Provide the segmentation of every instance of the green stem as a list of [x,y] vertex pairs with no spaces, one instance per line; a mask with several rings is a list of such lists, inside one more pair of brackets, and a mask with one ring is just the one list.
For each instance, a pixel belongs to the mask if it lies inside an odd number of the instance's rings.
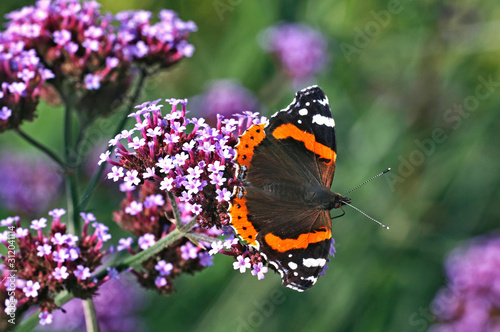
[[[140,93],[147,77],[147,74],[145,70],[141,70],[141,73],[135,90],[127,106],[122,118],[115,131],[113,137],[114,137],[122,131],[124,127],[129,115],[133,109],[140,95]],[[89,184],[86,189],[82,199],[78,207],[80,211],[83,210],[87,204],[90,198],[93,191],[102,175],[107,163],[102,163],[92,178]],[[109,146],[108,151],[110,151],[114,148]]]
[[47,147],[42,144],[34,139],[19,128],[17,128],[16,131],[21,137],[36,148],[44,153],[64,169],[67,170],[67,164],[60,159],[56,154]]
[[[68,226],[69,232],[74,234],[80,231],[78,218],[79,212],[77,206],[78,201],[77,180],[74,171],[66,172],[66,187],[67,207],[69,219]],[[73,130],[72,119],[72,108],[69,101],[67,99],[65,104],[64,135],[64,144],[65,160],[67,164],[71,164],[71,155],[73,150],[72,141],[72,134]]]
[[90,299],[87,299],[82,302],[85,319],[87,332],[99,332],[99,326],[93,301],[92,298],[88,298]]
[[195,242],[199,242],[201,241],[209,243],[214,243],[212,242],[217,241],[217,238],[212,237],[207,235],[202,234],[193,232],[190,232],[186,234],[186,237],[190,239],[193,243],[194,242],[200,246],[201,244]]
[[38,314],[39,314],[39,310],[32,314],[28,317],[21,323],[18,326],[15,330],[17,332],[29,332],[33,330],[39,323],[39,319]]
[[181,228],[177,228],[170,233],[166,236],[162,238],[158,241],[151,247],[146,250],[139,253],[135,255],[129,257],[123,261],[123,264],[128,267],[138,268],[144,261],[150,258],[171,244],[183,237],[195,226],[197,222],[195,217],[193,219]]
[[175,220],[175,224],[177,228],[181,228],[182,227],[182,223],[180,211],[177,204],[175,195],[173,193],[169,191],[170,192],[167,192],[169,198],[170,204],[171,204]]
[[[39,319],[38,314],[39,316],[40,311],[38,310],[25,319],[15,330],[17,332],[29,332],[33,330],[39,323]],[[64,290],[58,294],[55,298],[55,304],[59,307],[70,301],[70,300],[74,298],[73,294],[69,293],[68,291]]]
[[72,111],[70,106],[66,101],[64,124],[64,150],[67,164],[68,162],[69,164],[69,159],[71,148],[72,125]]
[[129,257],[123,261],[123,265],[127,267],[131,267],[135,269],[140,268],[141,264],[148,259],[155,255],[162,250],[171,244],[183,237],[183,235],[177,228],[170,233],[156,242],[155,244],[146,250],[140,252],[135,255]]
[[75,152],[76,152],[75,156],[76,156],[74,164],[77,167],[83,163],[83,156],[80,155],[80,150],[85,137],[86,131],[89,125],[82,120],[80,121],[81,127],[77,136],[75,146]]
[[68,232],[72,234],[76,234],[80,231],[79,211],[77,204],[78,200],[77,183],[76,177],[74,173],[67,173],[66,175],[67,209],[68,214],[69,218],[68,227]]

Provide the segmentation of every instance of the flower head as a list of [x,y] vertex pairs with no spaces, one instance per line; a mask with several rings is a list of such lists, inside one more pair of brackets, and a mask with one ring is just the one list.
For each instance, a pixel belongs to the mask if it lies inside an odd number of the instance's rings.
[[190,33],[197,30],[196,25],[191,21],[185,22],[180,19],[175,12],[168,10],[163,10],[158,14],[159,21],[155,23],[151,21],[151,13],[144,11],[122,11],[116,15],[117,20],[121,23],[117,35],[117,41],[120,46],[121,55],[125,57],[131,58],[138,62],[150,65],[158,65],[161,67],[170,67],[183,57],[191,57],[194,51],[194,47],[186,41]]
[[[116,146],[117,164],[107,176],[115,180],[122,179],[130,186],[136,186],[145,181],[157,181],[160,185],[160,190],[171,191],[184,202],[193,214],[197,216],[201,226],[208,227],[215,225],[221,227],[228,224],[229,220],[227,209],[233,188],[238,182],[235,177],[234,148],[237,142],[237,135],[242,133],[245,120],[247,124],[258,123],[260,120],[255,113],[246,113],[240,120],[219,118],[216,130],[210,127],[202,120],[189,120],[185,117],[187,100],[169,99],[172,109],[170,113],[162,115],[160,101],[148,102],[137,106],[138,110],[130,115],[140,125],[140,136],[132,137],[133,132],[122,133],[119,140],[114,139],[109,143]],[[144,206],[137,202],[131,202],[125,212],[133,215],[139,213]],[[153,204],[148,199],[144,204]],[[125,139],[128,144],[121,144]],[[188,125],[190,130],[186,132]]]
[[[14,298],[23,299],[17,303],[16,313],[22,314],[34,305],[39,305],[41,310],[40,316],[40,324],[47,325],[52,322],[52,312],[57,306],[54,302],[55,295],[63,290],[67,290],[73,293],[76,297],[87,298],[95,294],[101,284],[110,277],[95,279],[89,277],[101,266],[101,260],[105,253],[102,249],[102,243],[95,234],[86,234],[86,225],[81,235],[77,236],[66,232],[66,225],[60,222],[60,217],[66,212],[60,208],[50,211],[52,222],[46,236],[42,230],[49,228],[47,219],[43,217],[32,221],[33,231],[21,228],[20,218],[6,218],[12,220],[11,225],[18,230],[22,230],[22,236],[14,237],[10,236],[0,237],[2,244],[6,246],[14,240],[16,241],[15,266],[9,265],[12,260],[12,256],[0,256],[4,265],[17,270],[17,283],[5,282],[0,283],[0,303],[12,303],[6,295],[14,291]],[[0,274],[4,280],[8,280],[8,270],[2,269]]]
[[280,24],[276,26],[268,28],[264,33],[263,37],[264,41],[263,43],[264,49],[273,54],[285,71],[293,80],[301,82],[310,80],[324,68],[327,62],[327,42],[324,36],[318,31],[304,24],[299,24],[291,23],[289,24]]
[[498,313],[500,309],[500,236],[487,236],[473,239],[469,245],[460,247],[454,250],[447,259],[445,266],[448,278],[448,285],[439,291],[432,304],[432,309],[440,323],[431,327],[431,331],[493,331],[499,329]]
[[[143,11],[127,11],[113,15],[109,13],[101,13],[96,1],[54,0],[39,0],[36,4],[8,14],[7,28],[0,37],[0,76],[5,84],[1,87],[6,95],[5,104],[0,97],[0,130],[18,125],[22,119],[31,119],[42,88],[47,96],[63,93],[63,98],[70,96],[78,99],[75,103],[79,105],[78,110],[89,121],[100,115],[107,115],[118,107],[125,100],[124,96],[133,82],[137,66],[144,71],[170,67],[185,57],[191,57],[195,48],[187,42],[188,35],[197,29],[193,22],[183,22],[174,11],[160,11],[158,22],[151,22],[151,13]],[[56,77],[58,78],[53,87],[42,87],[44,81]],[[1,109],[5,105],[9,109]],[[6,68],[4,75],[2,68]]]
[[[138,238],[139,250],[146,250],[175,229],[174,214],[170,200],[166,192],[160,189],[160,184],[146,179],[144,184],[139,185],[137,190],[128,193],[122,204],[122,210],[114,212],[114,219],[122,228],[131,232]],[[156,255],[146,260],[143,264],[143,270],[133,271],[142,285],[164,294],[170,294],[175,288],[174,280],[185,273],[193,273],[211,265],[212,260],[205,248],[194,244],[186,238],[182,238],[162,250]],[[195,215],[191,210],[190,204],[177,201],[182,223],[190,221]],[[215,229],[208,230],[197,225],[190,231],[201,234],[209,238],[219,236],[221,232]],[[119,239],[118,250],[126,249],[132,253],[136,253],[132,248],[133,238]],[[132,202],[142,205],[142,209],[135,214],[131,214],[127,212]]]
[[44,67],[39,57],[34,50],[28,50],[24,48],[25,44],[7,33],[0,33],[0,132],[12,128],[16,128],[25,120],[32,121],[35,116],[35,112],[41,93],[41,89],[45,81],[53,77],[53,73]]

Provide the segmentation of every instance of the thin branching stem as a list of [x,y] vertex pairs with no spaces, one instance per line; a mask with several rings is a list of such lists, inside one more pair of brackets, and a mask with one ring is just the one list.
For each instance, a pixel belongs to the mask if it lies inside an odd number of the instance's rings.
[[[142,70],[135,90],[131,97],[124,113],[121,120],[116,129],[113,137],[122,131],[128,118],[128,116],[134,107],[140,95],[140,93],[144,85],[147,75],[146,71]],[[93,176],[89,184],[86,189],[81,201],[79,205],[79,209],[83,210],[87,204],[90,198],[92,193],[101,177],[104,170],[107,164],[106,163],[102,163]],[[111,151],[112,147],[109,147],[108,150]]]
[[45,154],[65,170],[68,168],[66,163],[58,156],[51,150],[47,147],[30,136],[22,130],[19,128],[17,128],[16,131],[19,135],[21,137],[30,144]]
[[87,332],[98,332],[100,331],[94,304],[92,298],[88,298],[82,302]]

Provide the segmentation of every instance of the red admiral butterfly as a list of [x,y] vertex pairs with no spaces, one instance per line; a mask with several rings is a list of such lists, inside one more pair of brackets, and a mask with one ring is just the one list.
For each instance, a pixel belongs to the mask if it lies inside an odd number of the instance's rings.
[[237,154],[235,158],[238,165],[238,177],[243,185],[238,188],[232,199],[230,210],[231,222],[238,235],[262,254],[273,269],[280,273],[283,285],[298,291],[303,291],[313,286],[327,261],[332,239],[330,210],[351,202],[349,198],[330,191],[335,169],[336,155],[335,124],[327,98],[322,90],[316,86],[311,86],[296,93],[295,98],[291,104],[271,117],[267,124],[253,125],[242,135],[236,148]]

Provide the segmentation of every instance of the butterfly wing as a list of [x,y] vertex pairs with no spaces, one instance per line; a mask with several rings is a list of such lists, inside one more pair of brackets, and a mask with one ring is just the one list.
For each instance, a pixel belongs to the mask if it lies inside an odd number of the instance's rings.
[[313,285],[326,262],[331,242],[331,225],[329,212],[310,204],[307,198],[310,192],[309,188],[322,188],[328,191],[333,179],[336,155],[334,124],[328,101],[322,90],[317,87],[312,87],[298,92],[292,104],[271,118],[268,125],[254,125],[241,137],[238,146],[236,160],[240,167],[239,173],[244,185],[233,198],[230,211],[233,226],[238,234],[251,245],[259,249],[273,267],[281,274],[283,284],[296,290],[303,291]]
[[286,148],[285,149],[289,154],[293,155],[296,150],[297,143],[304,145],[301,151],[305,151],[308,155],[308,159],[303,161],[310,166],[315,165],[314,174],[325,187],[330,188],[333,180],[337,152],[335,130],[335,125],[328,99],[322,89],[316,86],[312,86],[297,92],[293,102],[286,108],[276,113],[270,120],[269,124],[266,129],[266,134],[279,140]]

